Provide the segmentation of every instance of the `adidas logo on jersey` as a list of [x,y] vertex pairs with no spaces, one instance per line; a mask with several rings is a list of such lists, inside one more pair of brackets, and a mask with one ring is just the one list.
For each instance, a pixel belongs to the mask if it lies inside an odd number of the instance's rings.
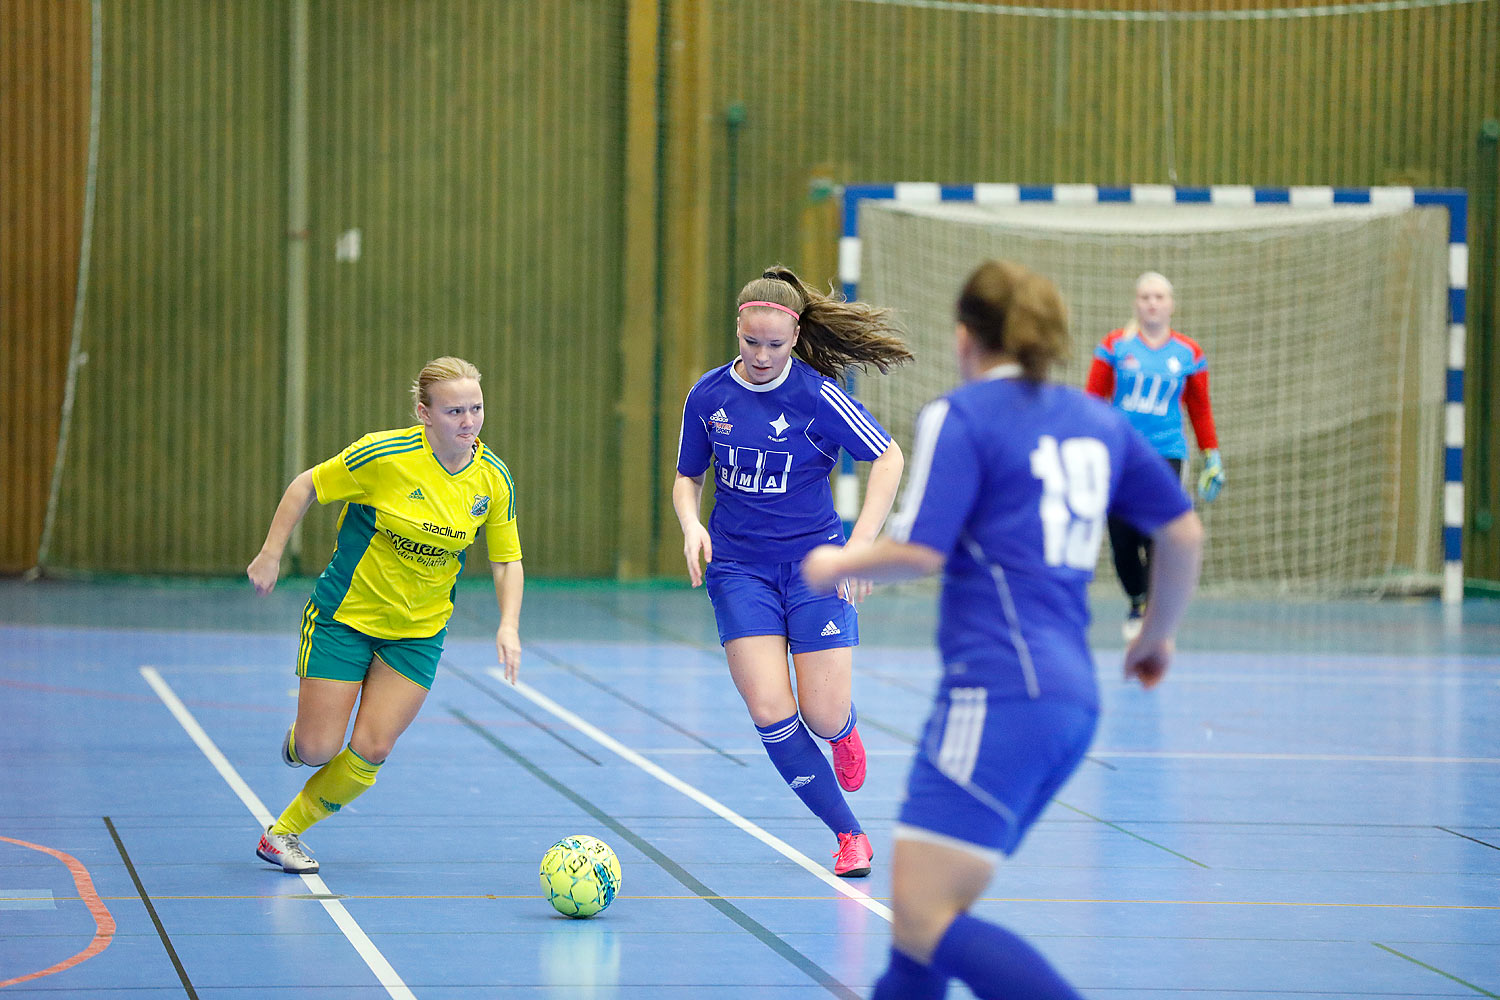
[[707,419],[714,431],[725,434],[731,433],[732,428],[732,424],[729,419],[723,408],[721,406]]
[[792,789],[796,789],[811,783],[815,776],[808,775],[806,776],[799,776],[789,783]]
[[835,623],[829,620],[820,634],[825,637],[841,634],[841,630],[837,627]]
[[426,500],[420,488],[416,488],[408,495],[408,499],[415,500]]

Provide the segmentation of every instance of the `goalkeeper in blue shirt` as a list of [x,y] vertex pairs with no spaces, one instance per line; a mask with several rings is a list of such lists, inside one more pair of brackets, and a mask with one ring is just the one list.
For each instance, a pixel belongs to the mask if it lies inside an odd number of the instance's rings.
[[[1124,327],[1113,331],[1096,347],[1085,390],[1115,405],[1179,474],[1188,452],[1181,409],[1185,408],[1205,460],[1198,484],[1199,497],[1206,503],[1216,499],[1225,482],[1210,399],[1206,356],[1199,344],[1169,326],[1175,303],[1172,284],[1160,273],[1146,272],[1136,281],[1135,318]],[[1130,603],[1122,633],[1128,643],[1139,631],[1148,593],[1151,540],[1125,520],[1111,516],[1108,523],[1114,566]]]

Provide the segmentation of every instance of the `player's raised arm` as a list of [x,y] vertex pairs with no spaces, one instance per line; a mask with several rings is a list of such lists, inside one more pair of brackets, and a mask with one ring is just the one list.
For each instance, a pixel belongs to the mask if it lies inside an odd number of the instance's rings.
[[871,544],[842,546],[824,545],[815,549],[803,560],[802,573],[809,586],[818,591],[830,591],[845,579],[851,578],[882,582],[897,582],[931,575],[941,570],[945,559],[943,554],[925,545],[899,541],[883,536]]
[[316,498],[311,469],[299,473],[288,486],[274,514],[263,546],[247,568],[247,575],[257,594],[264,596],[273,590],[279,576],[280,564],[288,539]]

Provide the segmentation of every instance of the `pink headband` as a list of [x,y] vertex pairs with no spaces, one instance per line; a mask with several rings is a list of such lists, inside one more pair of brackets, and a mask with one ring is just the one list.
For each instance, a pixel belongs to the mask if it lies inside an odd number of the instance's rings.
[[800,320],[800,313],[788,307],[781,304],[767,301],[757,300],[745,302],[738,307],[740,311],[753,306],[758,307],[767,307],[782,311]]

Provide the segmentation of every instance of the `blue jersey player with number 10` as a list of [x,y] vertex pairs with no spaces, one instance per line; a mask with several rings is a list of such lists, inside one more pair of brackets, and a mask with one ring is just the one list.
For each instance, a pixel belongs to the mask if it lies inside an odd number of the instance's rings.
[[1047,803],[1083,758],[1095,730],[1099,701],[1089,646],[1087,590],[1109,515],[1121,516],[1155,539],[1152,593],[1141,631],[1125,653],[1125,674],[1149,688],[1161,679],[1174,651],[1174,633],[1197,579],[1203,530],[1171,468],[1121,413],[1078,390],[1044,382],[1047,369],[1067,348],[1064,306],[1052,282],[1012,263],[989,261],[972,273],[957,302],[956,352],[967,383],[926,407],[918,418],[912,466],[900,513],[873,546],[819,547],[804,560],[803,576],[817,590],[850,576],[894,580],[943,571],[937,635],[944,671],[911,772],[896,831],[892,870],[893,944],[887,969],[875,986],[875,1000],[931,1000],[945,995],[949,978],[960,978],[981,998],[1075,999],[1078,995],[1040,953],[1012,932],[969,914],[1002,855],[1012,853]]
[[[852,648],[859,640],[853,600],[868,593],[868,582],[846,580],[835,594],[814,594],[796,572],[803,556],[818,544],[844,541],[841,521],[834,507],[828,478],[841,449],[872,464],[861,512],[851,531],[851,542],[873,542],[891,508],[904,464],[901,450],[864,407],[841,390],[836,379],[851,365],[873,364],[883,371],[912,357],[895,333],[887,310],[841,301],[807,288],[792,271],[777,267],[743,287],[737,301],[738,358],[705,374],[690,390],[684,407],[673,502],[684,536],[684,554],[693,587],[705,581],[732,677],[777,771],[808,808],[838,837],[833,871],[842,877],[862,877],[870,873],[873,849],[840,790],[855,791],[863,784],[866,767],[851,696]],[[707,529],[698,519],[703,483],[710,466],[715,472],[715,504]],[[832,743],[833,768],[808,731]],[[787,664],[789,651],[798,678],[794,695]]]

